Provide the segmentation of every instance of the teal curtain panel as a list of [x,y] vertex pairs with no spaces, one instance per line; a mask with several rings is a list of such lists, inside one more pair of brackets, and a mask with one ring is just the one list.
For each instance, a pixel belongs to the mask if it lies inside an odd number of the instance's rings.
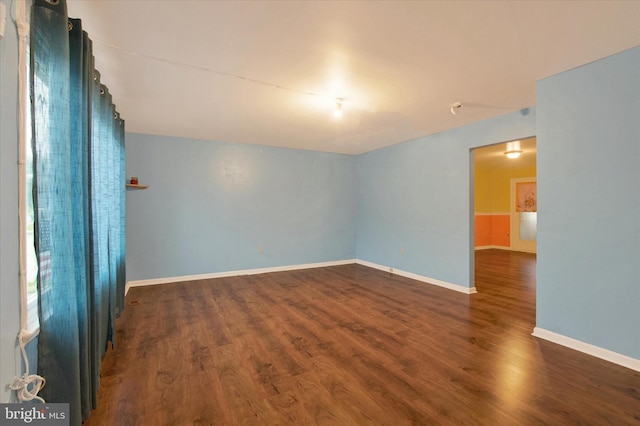
[[38,342],[38,373],[48,381],[40,395],[49,403],[70,403],[71,424],[80,425],[96,405],[100,366],[109,341],[115,342],[115,321],[124,307],[125,265],[125,177],[124,122],[115,108],[108,90],[100,81],[100,75],[94,68],[91,42],[79,19],[68,19],[65,0],[36,0],[32,9],[31,40],[31,73],[34,176],[33,190],[35,217],[35,242],[39,269],[38,280],[40,331]]

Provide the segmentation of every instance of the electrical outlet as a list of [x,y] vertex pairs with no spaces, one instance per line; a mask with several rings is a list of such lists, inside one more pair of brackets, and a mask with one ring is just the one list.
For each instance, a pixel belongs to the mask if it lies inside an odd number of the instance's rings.
[[400,254],[404,255],[405,253],[406,255],[406,250],[403,248],[400,249]]
[[265,252],[264,251],[263,247],[261,246],[258,247],[258,252],[261,253]]

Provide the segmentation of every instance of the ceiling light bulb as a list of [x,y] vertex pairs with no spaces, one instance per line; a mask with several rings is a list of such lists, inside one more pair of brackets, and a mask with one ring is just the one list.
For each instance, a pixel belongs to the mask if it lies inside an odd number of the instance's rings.
[[508,158],[513,159],[517,158],[521,155],[523,151],[519,150],[514,150],[512,151],[508,151],[504,153]]
[[336,108],[334,111],[334,116],[338,118],[341,117],[342,117],[343,113],[342,108],[342,104],[341,102],[337,102],[336,104]]

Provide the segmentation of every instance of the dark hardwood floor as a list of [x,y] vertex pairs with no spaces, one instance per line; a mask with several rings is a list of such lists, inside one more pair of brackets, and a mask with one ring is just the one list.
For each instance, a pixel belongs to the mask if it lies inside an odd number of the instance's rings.
[[530,336],[535,324],[535,255],[487,249],[476,253],[476,284],[479,294],[467,295],[356,265],[132,288],[126,299],[127,306],[117,325],[117,348],[107,353],[103,366],[98,408],[92,413],[87,425],[325,425],[529,425],[542,424],[623,425],[640,424],[640,373]]

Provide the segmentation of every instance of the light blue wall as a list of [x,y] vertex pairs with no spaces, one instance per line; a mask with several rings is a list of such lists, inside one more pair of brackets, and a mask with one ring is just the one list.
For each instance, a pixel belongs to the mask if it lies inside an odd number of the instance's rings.
[[[19,361],[16,355],[16,338],[20,328],[19,309],[19,264],[18,231],[18,171],[17,160],[18,156],[17,115],[17,44],[15,28],[9,20],[6,26],[4,38],[0,40],[0,248],[0,402],[8,402],[10,394],[5,387],[18,372]],[[10,10],[8,1],[0,1]]]
[[127,281],[138,280],[351,259],[355,258],[355,201],[353,157],[345,155],[154,136],[128,133],[126,141],[127,177],[136,176],[150,189],[127,192]]
[[473,286],[469,267],[472,254],[470,200],[470,149],[477,147],[535,135],[535,109],[531,108],[380,150],[357,156],[357,258],[466,287]]
[[540,81],[537,86],[538,167],[539,211],[537,289],[537,326],[545,329],[629,356],[640,359],[640,47],[610,57]]

